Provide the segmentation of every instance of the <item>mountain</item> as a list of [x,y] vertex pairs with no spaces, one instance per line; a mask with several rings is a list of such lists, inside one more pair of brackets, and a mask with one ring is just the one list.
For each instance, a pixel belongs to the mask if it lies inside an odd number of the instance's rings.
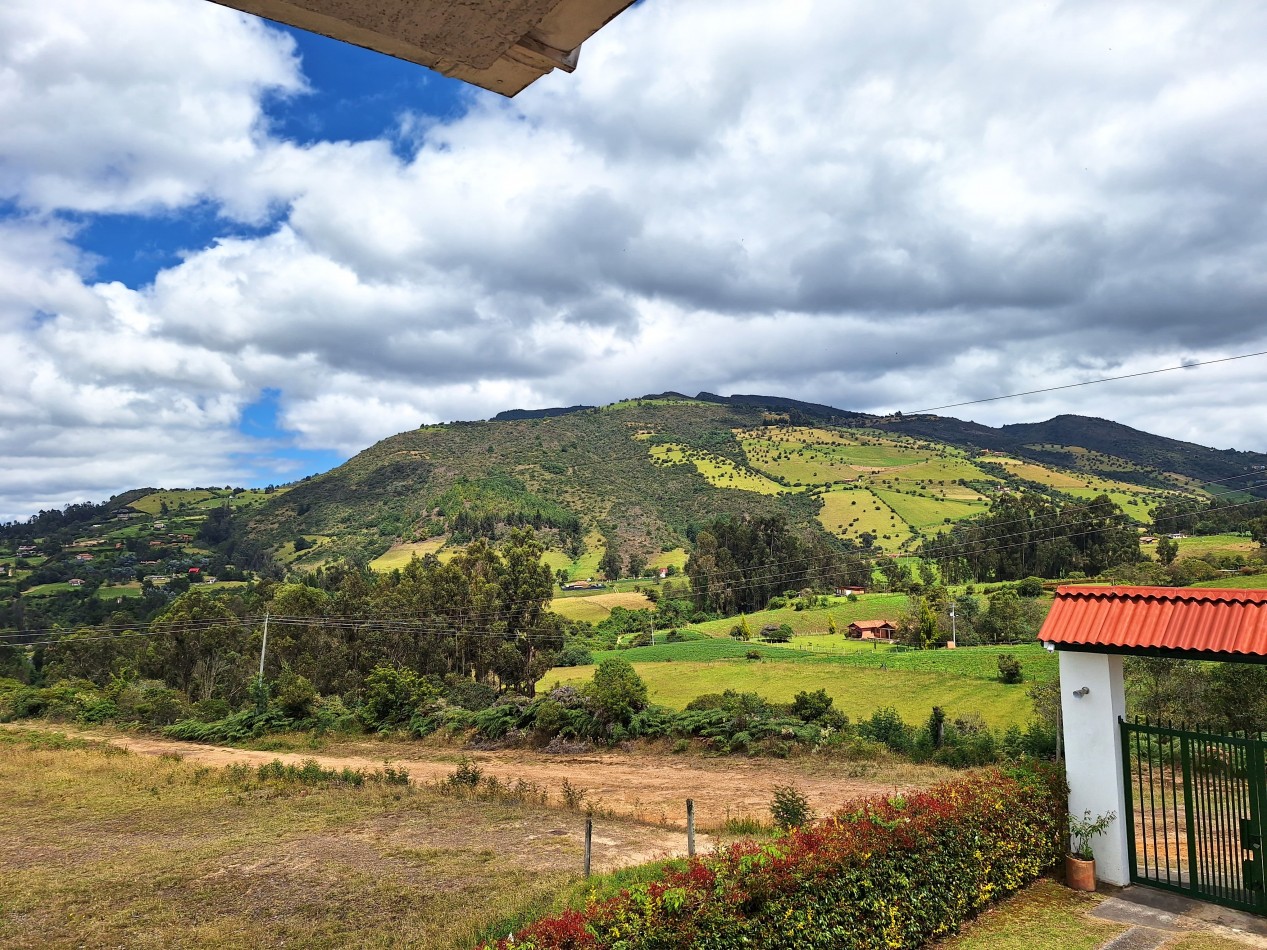
[[988,508],[992,495],[1025,487],[1087,499],[1106,493],[1141,524],[1162,501],[1208,497],[1199,483],[1230,478],[1224,487],[1267,497],[1267,454],[1218,450],[1153,435],[1105,420],[1067,415],[1039,423],[991,427],[939,416],[880,417],[783,397],[664,392],[603,406],[505,411],[492,420],[426,426],[385,439],[328,473],[305,480],[244,513],[241,529],[291,563],[312,565],[345,555],[372,560],[392,547],[401,555],[456,548],[475,536],[498,537],[514,525],[531,524],[550,546],[555,567],[590,574],[609,545],[652,561],[688,545],[694,529],[717,515],[781,515],[805,532],[825,531],[894,553],[913,548],[921,539]]

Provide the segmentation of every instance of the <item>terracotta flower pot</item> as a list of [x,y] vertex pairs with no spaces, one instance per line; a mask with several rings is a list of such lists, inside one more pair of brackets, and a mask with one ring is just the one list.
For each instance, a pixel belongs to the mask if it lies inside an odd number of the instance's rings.
[[1094,859],[1084,859],[1071,854],[1067,854],[1065,863],[1066,879],[1067,886],[1075,890],[1092,892],[1096,891],[1096,884],[1095,863]]

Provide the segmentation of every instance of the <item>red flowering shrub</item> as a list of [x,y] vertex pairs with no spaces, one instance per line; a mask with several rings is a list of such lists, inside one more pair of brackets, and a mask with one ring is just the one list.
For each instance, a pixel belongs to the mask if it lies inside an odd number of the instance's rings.
[[1063,852],[1062,828],[1067,798],[1063,778],[1051,768],[1034,771],[988,771],[905,797],[871,800],[767,844],[739,842],[610,899],[536,922],[496,948],[667,950],[671,948],[884,948],[915,948],[956,931],[961,923],[989,902],[1017,890],[1056,862]]

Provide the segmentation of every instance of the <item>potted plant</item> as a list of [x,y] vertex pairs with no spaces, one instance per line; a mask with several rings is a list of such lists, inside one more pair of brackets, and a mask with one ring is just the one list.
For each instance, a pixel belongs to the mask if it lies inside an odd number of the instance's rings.
[[1094,816],[1088,808],[1081,817],[1069,815],[1070,850],[1066,857],[1066,883],[1072,889],[1084,891],[1096,891],[1096,879],[1094,855],[1092,844],[1093,839],[1103,834],[1111,822],[1116,819],[1116,811]]

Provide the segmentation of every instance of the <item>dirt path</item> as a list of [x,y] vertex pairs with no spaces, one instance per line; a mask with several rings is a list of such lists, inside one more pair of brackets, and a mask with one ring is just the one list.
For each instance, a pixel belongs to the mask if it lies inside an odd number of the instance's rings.
[[[36,728],[104,741],[143,755],[178,754],[186,761],[219,767],[237,763],[256,765],[276,760],[296,764],[311,759],[328,768],[376,769],[386,764],[406,769],[416,783],[434,782],[452,776],[457,758],[464,755],[487,774],[506,782],[527,781],[547,789],[552,803],[561,803],[563,781],[585,791],[585,801],[604,813],[675,827],[685,827],[685,799],[694,799],[699,829],[720,829],[728,817],[770,819],[768,810],[776,785],[795,785],[807,796],[816,815],[827,814],[852,800],[930,785],[953,774],[941,769],[906,766],[859,777],[857,766],[810,759],[777,760],[635,752],[593,752],[581,754],[550,754],[520,750],[474,751],[429,747],[421,744],[350,740],[328,749],[309,752],[259,751],[40,723]],[[21,729],[23,724],[7,724],[0,728]]]

